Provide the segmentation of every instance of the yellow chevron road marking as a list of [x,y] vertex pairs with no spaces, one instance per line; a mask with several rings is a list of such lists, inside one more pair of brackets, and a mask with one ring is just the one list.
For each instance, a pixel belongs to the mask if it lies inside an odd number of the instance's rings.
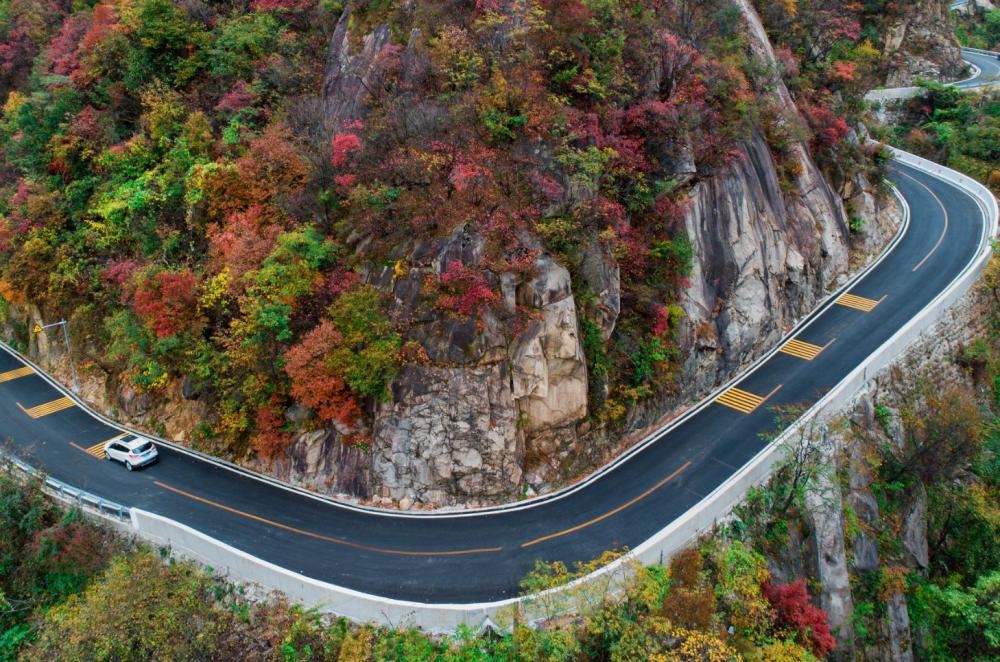
[[778,350],[786,354],[808,361],[812,361],[828,347],[833,343],[835,339],[830,340],[826,345],[820,346],[795,339],[792,339]]
[[77,449],[89,454],[96,458],[101,459],[105,459],[105,446],[109,443],[117,440],[127,435],[127,433],[122,433],[120,434],[108,439],[97,443],[90,447],[85,448],[70,441],[70,445]]
[[37,419],[75,406],[75,402],[67,396],[50,402],[41,404],[31,408],[26,408],[19,403],[16,403],[19,408],[32,419]]
[[844,294],[836,300],[837,304],[859,310],[863,312],[870,312],[883,301],[887,297],[883,296],[880,300],[875,300],[850,294]]
[[778,385],[770,393],[765,396],[760,396],[734,387],[729,389],[716,398],[715,402],[737,410],[746,414],[750,414],[758,408],[780,389],[782,385]]
[[34,370],[30,367],[24,367],[8,371],[0,374],[0,383],[11,381],[29,375],[34,374]]
[[90,447],[85,448],[70,441],[70,445],[98,459],[105,459],[105,454],[104,447],[107,442],[100,442]]

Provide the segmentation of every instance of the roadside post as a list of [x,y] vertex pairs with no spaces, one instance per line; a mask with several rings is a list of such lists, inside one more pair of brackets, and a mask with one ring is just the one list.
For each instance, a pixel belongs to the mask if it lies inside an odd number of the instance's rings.
[[36,335],[47,329],[58,326],[62,327],[68,358],[70,363],[72,380],[72,389],[74,393],[79,394],[80,390],[74,359],[73,360],[70,336],[68,330],[68,322],[64,319],[58,322],[45,325],[38,323],[35,324],[33,331]]

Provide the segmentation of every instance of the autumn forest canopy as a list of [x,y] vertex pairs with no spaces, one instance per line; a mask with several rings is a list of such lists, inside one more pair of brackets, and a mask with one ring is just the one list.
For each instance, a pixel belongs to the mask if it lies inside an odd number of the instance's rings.
[[[763,61],[750,50],[741,9],[729,0],[434,0],[423,2],[304,0],[2,0],[0,4],[0,147],[0,291],[3,307],[37,305],[46,315],[67,317],[86,362],[137,392],[156,393],[175,380],[211,403],[214,414],[195,431],[203,447],[232,457],[275,456],[287,446],[297,425],[286,413],[296,402],[308,408],[310,425],[338,425],[351,443],[366,444],[365,422],[401,367],[432,361],[412,325],[418,319],[457,317],[516,333],[535,313],[522,305],[503,305],[502,275],[530,273],[539,254],[550,253],[574,271],[585,245],[600,244],[616,257],[622,273],[622,312],[614,337],[602,338],[583,292],[581,331],[593,388],[591,410],[596,421],[612,425],[631,404],[672,387],[683,358],[678,349],[679,297],[690,276],[692,249],[684,228],[687,193],[696,182],[744,158],[740,145],[753,135],[764,135],[784,179],[800,175],[794,151],[803,144],[834,178],[871,157],[848,141],[848,123],[860,113],[859,95],[878,75],[878,22],[901,11],[900,3],[758,2],[777,48],[777,65]],[[473,266],[456,259],[425,272],[412,307],[396,307],[391,283],[421,268],[413,241],[446,236],[465,226],[485,241],[484,258]],[[352,87],[334,74],[329,44],[337,29],[348,31],[344,56],[365,69]],[[788,85],[801,114],[784,110],[772,91],[779,78]]]

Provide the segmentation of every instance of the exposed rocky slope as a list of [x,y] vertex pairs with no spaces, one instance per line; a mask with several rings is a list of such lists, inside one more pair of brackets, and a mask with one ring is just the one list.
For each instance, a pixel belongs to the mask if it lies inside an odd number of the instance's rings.
[[[520,305],[536,312],[527,329],[510,338],[497,323],[435,318],[416,325],[410,334],[427,350],[431,365],[406,367],[393,382],[391,400],[378,407],[372,426],[370,466],[366,471],[349,461],[343,471],[367,473],[369,484],[357,494],[412,503],[472,503],[515,496],[525,477],[535,490],[599,463],[607,449],[606,430],[591,430],[588,420],[588,375],[574,290],[591,291],[603,340],[612,337],[622,300],[619,268],[614,257],[597,244],[587,251],[576,283],[567,268],[544,252],[534,262],[534,277],[500,274],[501,293],[508,313]],[[843,205],[802,147],[794,154],[802,168],[790,191],[782,191],[775,162],[761,134],[755,134],[742,148],[743,156],[724,171],[696,184],[684,221],[694,248],[694,268],[686,298],[683,349],[689,356],[675,392],[629,412],[628,428],[639,429],[731,375],[812,306],[834,279],[848,269],[848,236]],[[331,41],[324,104],[336,124],[364,116],[363,90],[374,69],[373,62],[388,37],[385,27],[377,27],[354,47],[349,35],[350,14],[345,12]],[[483,257],[484,239],[463,226],[446,239],[416,243],[402,254],[410,270],[400,277],[387,268],[369,273],[368,281],[392,291],[401,310],[413,307],[426,273],[440,275],[453,260],[478,268]],[[314,484],[345,485],[328,454],[338,433],[332,430],[305,434],[290,448],[286,476]],[[752,7],[743,5],[756,52],[763,59],[774,59]],[[402,68],[419,76],[418,33],[413,33]],[[792,122],[798,113],[779,80],[783,110]],[[675,164],[678,178],[698,175],[693,163]],[[878,228],[887,218],[873,209]],[[417,117],[432,109],[414,108]]]
[[[941,412],[924,410],[922,401],[956,389],[968,394],[981,387],[982,370],[969,370],[969,350],[988,329],[991,303],[983,293],[974,291],[953,308],[932,332],[911,348],[892,370],[878,377],[826,426],[810,428],[797,442],[800,457],[811,457],[810,481],[801,513],[787,517],[787,538],[768,552],[771,574],[782,582],[805,578],[819,587],[818,599],[838,640],[833,660],[913,660],[917,647],[927,648],[926,633],[913,625],[908,600],[914,589],[901,579],[906,575],[928,577],[934,558],[928,542],[928,490],[936,483],[976,483],[960,453],[943,452],[935,466],[924,469],[915,460],[924,426],[940,432],[928,418]],[[897,460],[905,473],[887,493],[885,467]],[[939,528],[947,522],[937,521],[935,554],[946,548],[948,530]],[[959,439],[960,428],[953,428],[950,434]],[[940,448],[944,441],[931,441]]]
[[[337,424],[296,434],[285,456],[254,466],[314,488],[399,504],[466,504],[513,498],[527,489],[542,490],[597,467],[620,448],[619,436],[650,426],[723,381],[768,347],[850,269],[851,243],[864,254],[892,235],[897,209],[860,175],[833,191],[803,143],[794,143],[777,156],[762,131],[754,126],[730,165],[700,173],[686,148],[674,149],[667,157],[676,182],[691,185],[682,217],[693,252],[690,282],[681,300],[684,315],[677,332],[683,360],[674,388],[630,406],[617,427],[595,425],[590,407],[604,396],[600,377],[588,373],[581,318],[585,308],[603,342],[612,341],[623,302],[620,265],[603,243],[594,240],[572,271],[532,236],[521,236],[520,244],[537,248],[529,270],[495,274],[502,299],[498,315],[526,311],[526,324],[512,331],[489,312],[479,320],[430,313],[418,305],[427,276],[440,277],[453,262],[478,269],[483,261],[485,241],[474,226],[461,226],[442,239],[413,238],[395,248],[396,266],[369,265],[362,279],[395,297],[394,317],[410,319],[407,335],[427,352],[427,362],[402,368],[392,381],[390,398],[376,405],[364,431],[371,439],[365,446],[342,444],[355,430]],[[346,10],[332,35],[320,106],[329,126],[339,126],[366,118],[368,91],[378,86],[379,59],[390,39],[389,27],[377,24],[367,35],[352,34],[351,9]],[[86,388],[92,402],[186,442],[208,412],[188,380],[174,382],[159,399],[107,382],[96,372]],[[756,93],[773,97],[780,124],[803,122],[783,81],[763,72],[750,82]],[[739,1],[751,58],[775,67],[775,56],[752,5]],[[399,58],[403,79],[415,84],[428,74],[421,32],[415,28]],[[434,124],[442,110],[431,100],[414,101],[405,118],[416,129]],[[868,222],[862,235],[851,238],[843,199]],[[586,196],[548,159],[554,176],[566,183],[565,200]],[[33,348],[51,365],[61,351],[42,340]],[[15,307],[11,320],[38,319]],[[199,446],[212,451],[211,439],[202,439]],[[10,335],[25,336],[23,327]]]
[[[394,381],[391,401],[379,408],[373,425],[371,485],[373,496],[436,503],[470,502],[510,495],[520,487],[524,468],[530,485],[539,490],[549,481],[600,462],[607,447],[604,430],[589,430],[587,365],[584,357],[575,291],[592,292],[602,338],[611,338],[621,305],[619,271],[614,257],[596,245],[587,251],[576,283],[567,269],[545,254],[535,260],[535,276],[524,281],[513,274],[501,274],[501,287],[508,310],[520,304],[538,312],[530,327],[514,337],[501,337],[496,326],[477,330],[472,321],[433,320],[417,334],[435,365],[404,370]],[[694,266],[684,302],[683,351],[688,355],[675,392],[652,400],[628,413],[628,428],[639,429],[722,381],[781,336],[781,332],[816,303],[829,285],[848,270],[849,240],[843,204],[801,146],[793,152],[801,173],[783,190],[774,159],[762,135],[756,132],[741,148],[742,156],[721,172],[700,180],[691,191],[684,222],[694,250]],[[363,41],[363,51],[350,55],[343,19],[333,41],[327,107],[342,109],[348,104],[337,95],[356,88],[346,83],[352,72],[365,72],[378,43],[378,29]],[[413,249],[407,260],[411,265],[424,264],[440,273],[452,258],[475,267],[481,258],[482,239],[462,229],[446,240]],[[873,233],[893,226],[893,205],[883,208],[871,191],[857,191]],[[403,307],[423,276],[416,269],[392,282],[388,272],[369,276],[381,287],[393,287],[397,301]],[[742,6],[757,57],[773,62],[773,55],[752,7]],[[327,470],[303,461],[305,440],[293,447],[294,475],[313,481]],[[781,81],[759,80],[757,85],[776,85],[789,122],[799,116]],[[674,166],[678,177],[697,176],[692,162]]]
[[952,29],[950,2],[938,0],[921,0],[907,7],[905,12],[891,25],[884,36],[883,55],[883,66],[887,69],[886,87],[901,87],[911,85],[918,79],[949,81],[960,79],[966,68]]

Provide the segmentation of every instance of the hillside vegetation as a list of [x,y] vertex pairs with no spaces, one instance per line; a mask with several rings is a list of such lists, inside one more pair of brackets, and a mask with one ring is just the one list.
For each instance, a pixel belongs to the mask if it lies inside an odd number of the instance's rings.
[[[241,590],[188,563],[166,563],[151,550],[128,545],[74,513],[58,510],[41,494],[38,482],[20,482],[4,471],[0,476],[0,568],[0,660],[247,660],[365,662],[371,661],[430,662],[613,660],[617,662],[648,660],[705,660],[725,662],[740,654],[751,660],[814,660],[834,647],[823,612],[810,605],[804,584],[772,585],[764,557],[736,543],[683,553],[670,566],[639,569],[625,597],[596,598],[596,611],[536,629],[514,618],[509,633],[494,635],[461,630],[453,636],[434,638],[413,629],[358,626],[273,599],[248,600]],[[537,588],[565,581],[565,568],[542,566],[524,585]],[[725,630],[731,622],[736,627],[732,635]]]
[[[999,262],[992,265],[983,287],[988,334],[969,345],[951,362],[897,375],[881,385],[873,412],[849,415],[836,428],[848,442],[827,456],[818,429],[796,442],[792,459],[768,484],[752,491],[728,524],[664,566],[636,567],[624,595],[605,594],[601,586],[578,593],[585,607],[572,616],[560,615],[565,603],[556,598],[538,603],[553,616],[539,627],[529,626],[516,611],[499,619],[507,628],[503,633],[478,633],[463,629],[448,637],[432,637],[415,629],[355,625],[237,587],[192,564],[170,561],[54,505],[41,492],[41,483],[0,472],[0,660],[180,660],[483,661],[781,661],[902,659],[912,652],[917,660],[987,661],[1000,655],[1000,448],[997,420],[1000,385],[1000,344],[996,340]],[[573,569],[541,563],[521,583],[531,593],[565,583],[607,562],[606,557]],[[842,563],[850,570],[835,627],[820,607],[839,589],[815,563]]]
[[[455,358],[427,355],[433,339],[414,325],[429,320],[475,320],[474,337],[515,336],[539,318],[538,310],[505,300],[501,280],[536,273],[538,257],[550,253],[575,272],[587,246],[601,247],[621,267],[621,313],[610,339],[601,334],[599,302],[582,291],[580,331],[590,377],[589,416],[597,425],[613,422],[648,395],[671,391],[684,357],[678,346],[681,292],[688,284],[692,250],[682,222],[689,187],[742,156],[741,143],[761,126],[788,182],[802,174],[792,149],[804,140],[829,171],[846,177],[866,156],[847,144],[848,120],[860,113],[857,96],[877,74],[877,26],[902,11],[895,3],[763,2],[761,9],[780,43],[780,72],[750,55],[740,9],[728,1],[555,0],[394,2],[146,0],[4,0],[0,6],[0,92],[6,95],[0,127],[0,289],[3,315],[20,343],[27,340],[29,310],[68,318],[82,360],[122,391],[167,398],[167,386],[182,379],[184,394],[208,404],[208,416],[189,432],[202,447],[234,458],[280,456],[298,429],[334,425],[347,443],[366,448],[372,412],[387,398],[395,376],[406,366],[454,365]],[[403,282],[417,259],[412,240],[445,237],[468,225],[484,243],[473,265],[456,255],[416,280],[416,292],[389,294],[384,281]],[[349,31],[346,49],[368,55],[363,86],[332,92],[327,47],[337,25]],[[776,75],[788,82],[806,121],[782,111],[765,82]]]

